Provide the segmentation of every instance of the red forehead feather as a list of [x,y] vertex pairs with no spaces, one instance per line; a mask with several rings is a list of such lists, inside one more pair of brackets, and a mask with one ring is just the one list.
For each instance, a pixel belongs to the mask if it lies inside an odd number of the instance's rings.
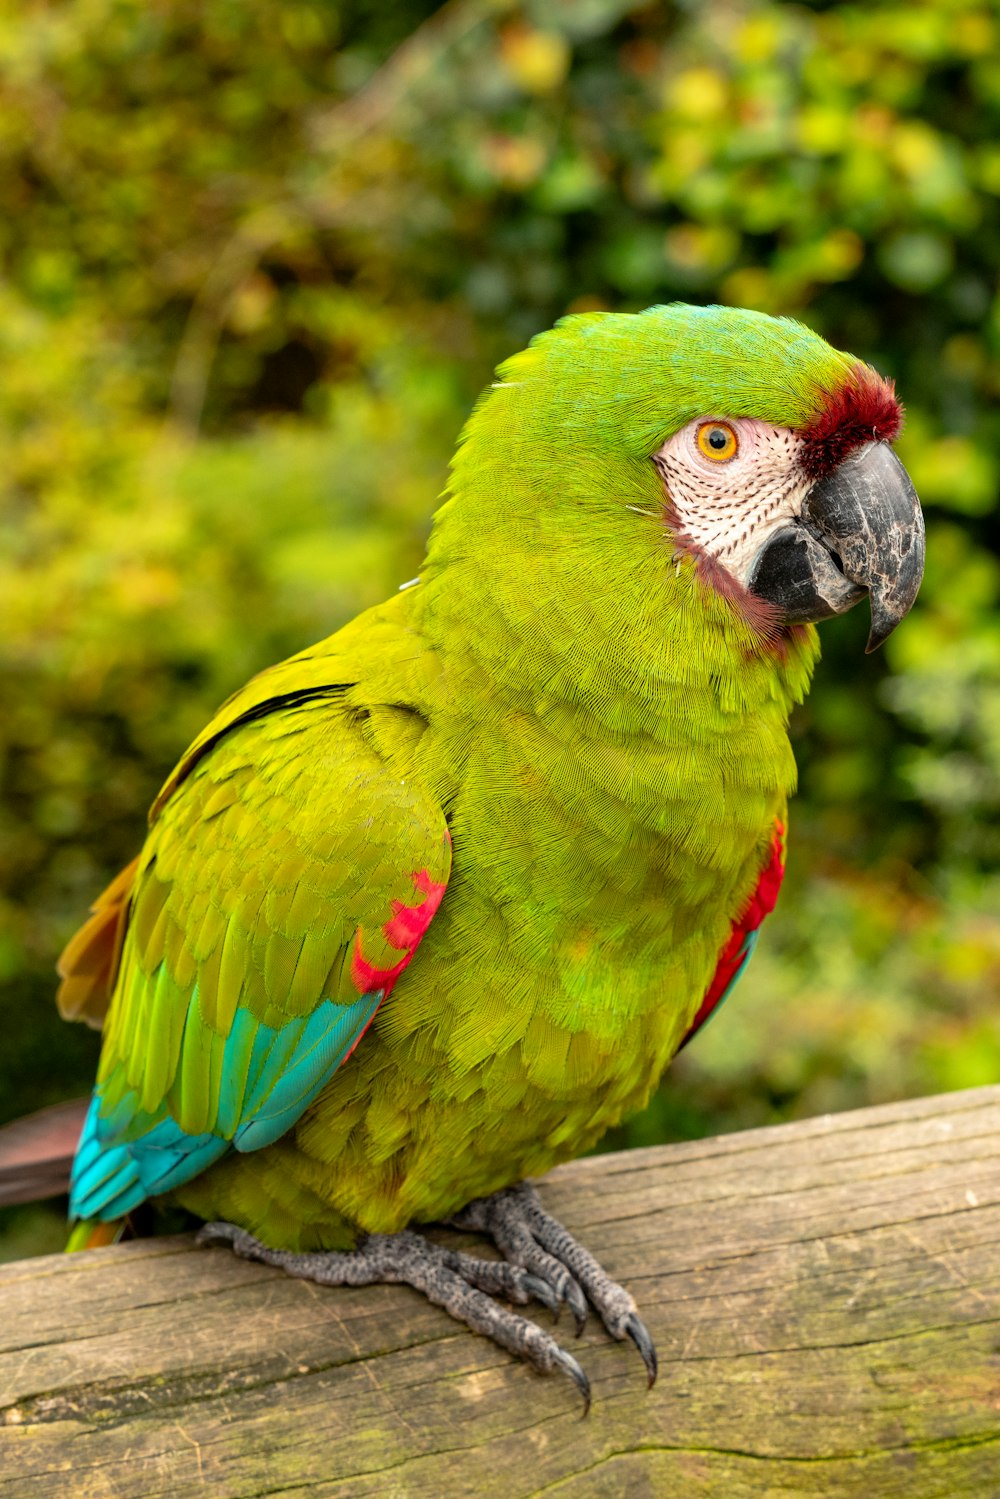
[[866,442],[894,440],[902,427],[903,409],[895,393],[894,384],[865,365],[857,365],[843,387],[829,396],[822,412],[802,434],[806,444],[803,463],[809,475],[817,477],[832,470],[855,448]]

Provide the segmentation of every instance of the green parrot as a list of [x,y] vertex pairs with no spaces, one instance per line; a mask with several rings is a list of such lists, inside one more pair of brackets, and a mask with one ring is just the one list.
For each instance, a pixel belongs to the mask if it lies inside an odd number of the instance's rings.
[[[786,722],[809,684],[818,649],[814,623],[870,598],[872,650],[911,608],[923,570],[923,524],[915,491],[890,446],[902,418],[891,384],[799,323],[733,308],[668,305],[632,315],[569,316],[503,365],[465,427],[419,578],[318,645],[260,674],[226,703],[185,754],[155,801],[144,850],[103,895],[61,959],[63,1014],[105,1024],[99,1074],[72,1171],[71,1212],[83,1243],[148,1199],[167,1193],[207,1222],[204,1239],[329,1285],[405,1281],[543,1372],[566,1371],[588,1399],[585,1373],[553,1337],[508,1304],[568,1304],[580,1323],[590,1302],[613,1337],[635,1341],[653,1381],[657,1356],[632,1299],[540,1205],[527,1179],[592,1147],[609,1127],[645,1104],[670,1059],[736,983],[783,877],[787,801],[796,779]],[[409,1226],[434,1220],[490,1233],[504,1258],[488,1261],[431,1243]]]

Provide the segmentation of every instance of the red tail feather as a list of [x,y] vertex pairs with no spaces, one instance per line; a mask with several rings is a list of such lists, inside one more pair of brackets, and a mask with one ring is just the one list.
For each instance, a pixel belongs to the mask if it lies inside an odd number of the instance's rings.
[[117,971],[127,919],[130,896],[138,862],[138,857],[120,872],[93,904],[90,917],[69,942],[60,957],[57,967],[62,983],[57,993],[57,1005],[65,1019],[81,1019],[99,1030],[106,1014]]

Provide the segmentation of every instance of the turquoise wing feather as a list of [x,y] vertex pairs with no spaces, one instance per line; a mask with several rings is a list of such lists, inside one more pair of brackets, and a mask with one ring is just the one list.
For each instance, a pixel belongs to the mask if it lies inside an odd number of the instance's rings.
[[271,1143],[291,1127],[351,1053],[417,947],[440,902],[450,870],[450,841],[442,810],[414,779],[393,773],[365,734],[364,717],[330,692],[226,724],[219,735],[206,735],[170,782],[137,867],[97,1084],[74,1167],[70,1211],[77,1218],[110,1219],[196,1176],[228,1150],[252,1151]]

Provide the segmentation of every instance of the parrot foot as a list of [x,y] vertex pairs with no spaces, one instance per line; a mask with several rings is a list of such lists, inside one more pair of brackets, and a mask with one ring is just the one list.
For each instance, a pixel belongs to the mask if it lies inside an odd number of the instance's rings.
[[301,1253],[271,1249],[242,1228],[223,1222],[205,1224],[196,1237],[200,1244],[228,1243],[237,1255],[279,1268],[293,1276],[325,1285],[409,1284],[460,1321],[521,1358],[542,1374],[561,1370],[573,1380],[588,1412],[591,1398],[589,1380],[578,1362],[536,1324],[505,1309],[492,1299],[496,1294],[523,1306],[533,1297],[556,1312],[560,1301],[550,1281],[513,1262],[485,1260],[435,1244],[408,1230],[392,1235],[375,1234],[362,1237],[354,1251]]
[[658,1365],[655,1347],[630,1294],[608,1276],[599,1263],[558,1221],[545,1212],[531,1183],[523,1182],[483,1198],[475,1199],[448,1221],[451,1226],[482,1232],[490,1236],[509,1264],[522,1267],[548,1287],[557,1305],[568,1304],[575,1320],[578,1337],[586,1321],[588,1300],[598,1314],[608,1332],[617,1340],[632,1339],[644,1362],[649,1388],[656,1381]]

